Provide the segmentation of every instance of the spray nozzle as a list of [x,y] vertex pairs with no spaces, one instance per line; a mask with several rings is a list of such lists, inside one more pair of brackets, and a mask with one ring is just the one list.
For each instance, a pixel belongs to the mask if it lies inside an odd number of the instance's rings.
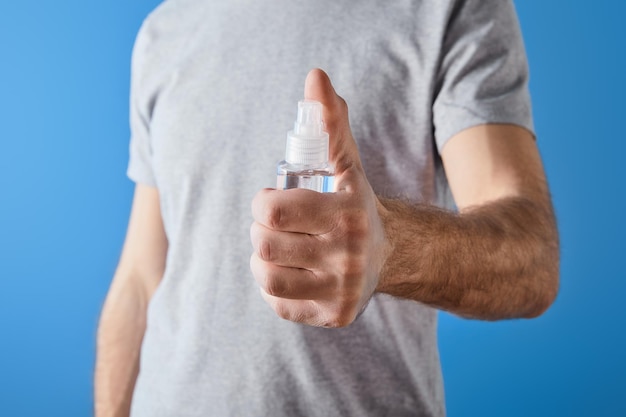
[[293,164],[303,164],[308,165],[325,163],[328,162],[329,144],[329,138],[328,133],[323,130],[322,111],[322,106],[319,102],[308,100],[298,101],[298,112],[293,131],[288,132],[286,151],[286,161]]
[[319,102],[308,100],[303,100],[298,102],[298,108],[297,119],[294,124],[294,134],[301,135],[309,135],[318,136],[323,135],[322,106]]

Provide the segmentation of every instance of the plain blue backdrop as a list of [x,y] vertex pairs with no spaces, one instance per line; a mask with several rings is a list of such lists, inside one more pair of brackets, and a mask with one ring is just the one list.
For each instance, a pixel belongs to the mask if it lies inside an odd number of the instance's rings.
[[[144,16],[160,2],[153,0],[90,2],[74,0],[56,1],[0,2],[0,416],[87,416],[92,410],[92,380],[97,319],[123,242],[133,185],[125,176],[129,132],[127,123],[130,55],[134,37]],[[626,233],[625,138],[626,57],[625,2],[621,1],[550,1],[528,0],[517,2],[531,68],[531,84],[537,133],[556,207],[562,242],[561,290],[555,305],[539,319],[488,323],[463,320],[441,313],[439,334],[449,416],[626,416],[626,349],[624,299],[626,294],[625,247],[622,237]]]

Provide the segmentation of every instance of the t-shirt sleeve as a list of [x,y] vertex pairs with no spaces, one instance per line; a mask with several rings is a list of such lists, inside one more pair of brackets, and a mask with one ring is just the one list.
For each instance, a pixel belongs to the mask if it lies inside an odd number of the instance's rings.
[[129,161],[127,171],[128,177],[135,182],[151,186],[156,186],[156,182],[152,162],[152,149],[150,135],[150,111],[146,88],[147,53],[149,44],[145,22],[138,34],[133,48],[131,70],[130,105],[130,124],[131,134],[129,151]]
[[433,114],[437,146],[440,151],[451,137],[463,130],[478,125],[490,123],[513,124],[521,126],[533,132],[533,126],[530,99],[528,88],[528,69],[526,56],[518,20],[512,0],[462,0],[457,2],[451,12],[443,45],[433,108]]

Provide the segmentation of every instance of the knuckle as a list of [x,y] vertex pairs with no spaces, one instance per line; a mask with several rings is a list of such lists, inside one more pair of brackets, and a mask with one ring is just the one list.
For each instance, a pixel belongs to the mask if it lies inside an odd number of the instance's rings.
[[274,306],[274,310],[278,317],[285,320],[301,323],[306,322],[306,318],[302,312],[297,310],[292,310],[287,303],[284,303],[279,300]]
[[327,306],[321,317],[323,317],[322,324],[323,327],[338,328],[346,327],[354,322],[357,316],[358,310],[358,297],[344,297],[332,306]]
[[273,252],[272,250],[272,246],[270,241],[266,239],[261,238],[258,240],[257,247],[258,257],[265,261],[271,261],[272,259]]
[[344,114],[348,112],[348,106],[346,101],[343,97],[339,96],[338,97],[338,102],[339,110]]
[[274,310],[277,316],[285,320],[289,320],[290,316],[291,315],[289,310],[286,305],[279,300],[279,301],[276,302],[274,306]]
[[269,294],[273,296],[278,297],[285,295],[287,290],[286,285],[285,287],[284,282],[268,274],[265,279],[264,290]]
[[354,315],[349,312],[344,311],[341,309],[335,314],[333,314],[327,322],[325,327],[336,328],[341,328],[346,327],[351,324],[354,320]]
[[281,225],[283,218],[283,213],[280,205],[271,203],[267,205],[266,210],[266,221],[268,226],[273,229],[278,229]]

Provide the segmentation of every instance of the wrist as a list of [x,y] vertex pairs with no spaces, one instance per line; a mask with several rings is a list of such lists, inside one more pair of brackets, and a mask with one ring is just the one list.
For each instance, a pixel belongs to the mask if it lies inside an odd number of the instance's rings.
[[395,221],[397,216],[396,212],[395,214],[397,202],[393,200],[377,197],[377,206],[378,214],[382,224],[384,238],[380,253],[381,259],[378,278],[378,283],[375,292],[385,292],[388,287],[393,276],[392,256],[396,249],[396,226]]

